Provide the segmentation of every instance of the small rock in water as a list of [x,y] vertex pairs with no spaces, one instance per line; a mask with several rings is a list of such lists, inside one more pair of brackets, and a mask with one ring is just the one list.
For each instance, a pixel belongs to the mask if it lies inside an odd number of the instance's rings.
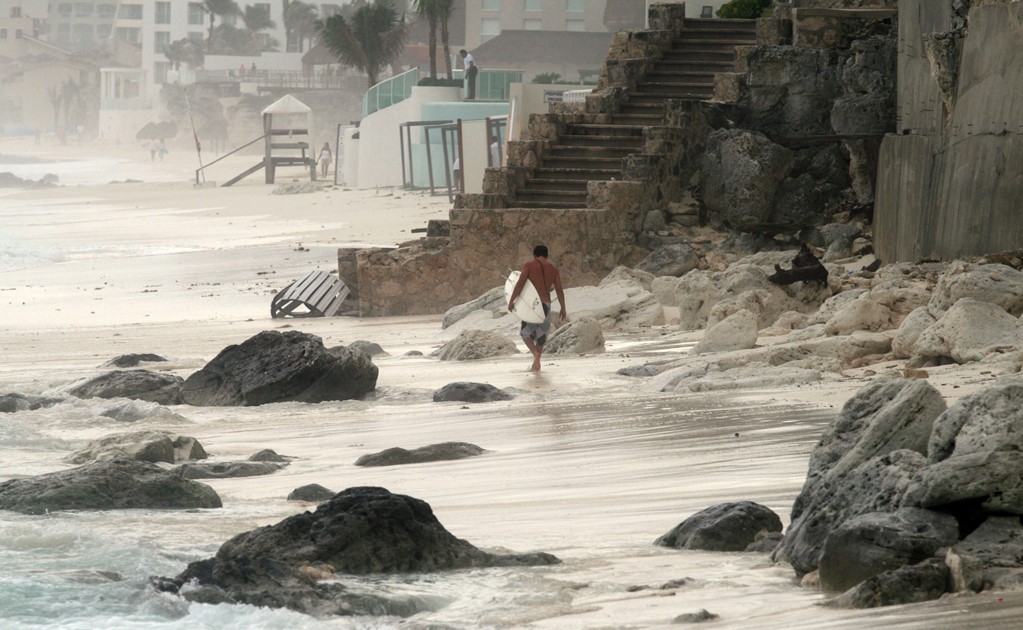
[[719,619],[718,615],[711,613],[705,609],[700,609],[699,611],[691,613],[687,613],[679,615],[672,620],[672,624],[697,623]]

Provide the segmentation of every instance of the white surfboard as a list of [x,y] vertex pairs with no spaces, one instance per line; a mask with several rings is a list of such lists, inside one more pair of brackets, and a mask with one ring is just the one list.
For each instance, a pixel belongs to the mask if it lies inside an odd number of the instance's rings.
[[[522,290],[513,305],[511,312],[525,322],[530,323],[542,323],[546,318],[540,298],[532,282],[527,280],[524,284]],[[520,275],[520,271],[512,271],[506,280],[504,293],[506,302],[510,299]],[[553,309],[557,301],[554,297],[551,307]]]

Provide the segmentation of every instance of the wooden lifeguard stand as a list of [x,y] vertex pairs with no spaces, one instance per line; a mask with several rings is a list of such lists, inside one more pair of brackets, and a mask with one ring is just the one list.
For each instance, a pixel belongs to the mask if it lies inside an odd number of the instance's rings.
[[308,166],[311,180],[316,180],[316,164],[315,149],[310,142],[310,125],[311,109],[291,95],[286,95],[266,108],[262,111],[264,131],[265,152],[263,166],[265,170],[265,180],[268,185],[274,183],[276,166]]

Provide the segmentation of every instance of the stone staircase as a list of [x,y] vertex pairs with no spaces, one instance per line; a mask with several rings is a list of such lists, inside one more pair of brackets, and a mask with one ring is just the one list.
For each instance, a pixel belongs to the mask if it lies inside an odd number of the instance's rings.
[[634,90],[630,90],[626,102],[607,124],[569,124],[557,143],[550,146],[540,159],[542,163],[510,202],[511,207],[536,208],[586,208],[587,181],[621,179],[623,157],[643,151],[643,128],[664,125],[664,99],[705,100],[713,97],[715,73],[735,71],[735,46],[756,44],[756,20],[686,19],[684,25],[684,36],[673,41],[669,50],[649,68]]

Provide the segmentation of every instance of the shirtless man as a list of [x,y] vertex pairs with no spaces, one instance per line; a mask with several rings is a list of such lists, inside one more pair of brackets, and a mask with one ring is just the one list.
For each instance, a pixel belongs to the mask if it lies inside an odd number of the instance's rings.
[[509,301],[508,307],[510,311],[521,292],[527,279],[531,281],[541,299],[546,317],[543,323],[537,324],[522,322],[519,334],[534,357],[530,372],[541,372],[541,357],[550,327],[550,307],[551,301],[550,290],[553,286],[559,301],[561,322],[568,319],[564,294],[559,270],[554,264],[548,261],[548,248],[543,245],[537,245],[533,251],[534,258],[523,266],[521,273]]

